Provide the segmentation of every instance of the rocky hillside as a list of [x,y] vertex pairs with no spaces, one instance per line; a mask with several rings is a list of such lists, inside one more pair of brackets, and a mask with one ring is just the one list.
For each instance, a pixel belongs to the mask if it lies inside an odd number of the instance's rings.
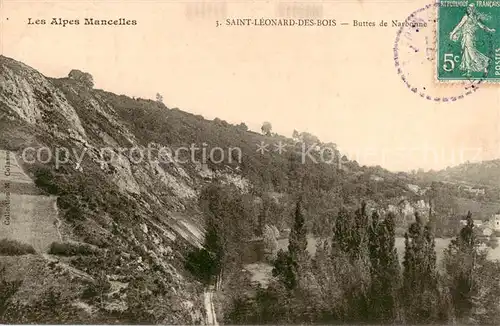
[[[12,59],[0,56],[0,154],[0,168],[16,172],[0,178],[3,222],[0,238],[10,239],[0,253],[0,321],[22,323],[32,322],[43,323],[154,323],[185,324],[206,322],[207,318],[202,285],[184,268],[189,250],[202,246],[204,237],[204,219],[198,204],[199,193],[208,183],[216,182],[233,185],[243,194],[248,194],[256,208],[253,218],[258,221],[263,214],[273,224],[284,230],[289,224],[288,198],[300,188],[306,193],[307,223],[312,232],[330,231],[324,228],[328,216],[342,205],[355,206],[364,199],[375,209],[383,208],[401,213],[400,223],[407,223],[417,210],[423,214],[430,209],[425,192],[427,182],[406,174],[394,174],[380,167],[363,167],[339,153],[334,143],[323,144],[306,132],[290,138],[270,133],[264,135],[249,131],[244,124],[232,125],[220,119],[210,120],[175,109],[170,109],[161,102],[118,95],[93,88],[92,76],[74,69],[67,78],[47,78],[32,68]],[[23,248],[28,243],[35,251]],[[22,185],[19,175],[30,190]]]
[[[203,290],[183,268],[183,255],[192,247],[200,246],[203,239],[203,227],[196,206],[196,195],[203,178],[194,172],[190,175],[178,164],[156,164],[153,160],[133,161],[117,149],[124,148],[145,149],[101,92],[94,91],[77,79],[51,80],[30,67],[9,58],[0,57],[0,149],[4,154],[3,170],[12,170],[17,161],[29,180],[42,193],[31,195],[30,200],[19,196],[27,196],[12,188],[17,183],[13,173],[4,173],[2,219],[2,236],[25,243],[34,244],[41,241],[44,245],[34,245],[38,254],[23,255],[20,260],[1,256],[2,281],[13,293],[2,293],[7,301],[1,304],[0,315],[5,322],[122,322],[196,323],[204,321]],[[47,210],[42,202],[52,199],[56,212]],[[53,308],[48,299],[58,302]],[[37,226],[26,230],[26,225]]]

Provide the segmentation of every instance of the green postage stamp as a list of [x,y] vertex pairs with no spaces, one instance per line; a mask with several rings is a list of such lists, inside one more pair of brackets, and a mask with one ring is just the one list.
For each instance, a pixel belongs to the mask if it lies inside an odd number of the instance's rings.
[[443,0],[438,4],[437,35],[437,81],[458,81],[483,80],[487,82],[500,82],[500,0],[478,0],[474,1],[460,0]]

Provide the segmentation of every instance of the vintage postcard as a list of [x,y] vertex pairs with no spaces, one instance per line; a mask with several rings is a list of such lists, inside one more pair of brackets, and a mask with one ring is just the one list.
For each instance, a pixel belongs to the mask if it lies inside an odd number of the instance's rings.
[[286,324],[500,325],[500,100],[500,0],[378,0],[312,1],[278,0],[262,1],[0,0],[0,324],[181,325],[237,325]]

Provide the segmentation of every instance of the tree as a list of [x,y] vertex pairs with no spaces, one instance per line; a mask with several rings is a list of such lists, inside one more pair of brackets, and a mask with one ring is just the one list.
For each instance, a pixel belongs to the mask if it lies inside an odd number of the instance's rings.
[[163,104],[163,97],[160,93],[156,93],[156,101]]
[[292,290],[296,287],[297,281],[292,267],[293,263],[292,257],[289,252],[282,249],[280,249],[277,254],[277,257],[273,264],[273,268],[272,273],[273,276],[278,278],[288,290]]
[[369,306],[370,266],[369,249],[368,218],[366,214],[366,203],[363,202],[360,208],[353,213],[342,206],[335,222],[331,248],[332,248],[331,261],[334,266],[340,288],[343,293],[342,301],[338,308],[339,313],[342,321],[356,323],[369,321]]
[[243,254],[244,242],[250,237],[251,231],[251,218],[248,217],[245,208],[242,195],[236,187],[232,185],[224,185],[220,183],[212,183],[201,191],[199,203],[202,210],[205,215],[206,224],[206,228],[204,248],[208,253],[200,253],[199,259],[209,263],[206,271],[201,274],[207,275],[211,275],[208,282],[212,283],[221,284],[224,274],[236,269],[241,265]]
[[397,316],[397,310],[398,306],[397,301],[397,291],[400,286],[400,266],[395,241],[395,217],[393,213],[389,213],[382,224],[382,229],[380,232],[380,245],[381,249],[380,256],[380,272],[379,274],[383,296],[382,303],[382,315],[381,319],[384,321],[393,321]]
[[500,275],[500,263],[497,261],[492,261],[487,258],[487,251],[480,251],[476,258],[476,263],[474,271],[473,285],[476,289],[473,298],[473,307],[469,323],[488,325],[500,325],[500,285],[498,281],[498,275]]
[[367,232],[368,218],[366,214],[366,203],[363,202],[361,207],[355,211],[354,215],[344,208],[341,208],[335,224],[334,233],[334,237],[332,243],[334,253],[339,251],[347,255],[351,261],[362,260],[367,256],[368,247],[368,236]]
[[498,324],[500,315],[499,312],[499,304],[500,286],[498,281],[492,281],[491,277],[499,272],[500,264],[497,262],[490,262],[487,258],[487,252],[479,249],[479,242],[474,232],[474,225],[471,212],[467,216],[467,223],[461,230],[459,234],[450,244],[446,250],[443,261],[446,273],[445,275],[446,285],[449,291],[455,317],[459,323]]
[[399,287],[399,282],[400,268],[395,243],[395,216],[391,213],[388,214],[383,222],[380,222],[378,213],[374,212],[372,216],[372,224],[369,233],[369,249],[371,265],[370,306],[370,322],[376,322],[387,323],[394,322],[397,317],[397,291]]
[[282,251],[278,252],[278,257],[274,265],[273,272],[273,276],[279,277],[288,289],[291,290],[297,287],[304,276],[308,266],[309,260],[309,255],[307,251],[307,233],[304,216],[302,210],[302,198],[300,197],[295,206],[294,223],[289,238],[288,252]]
[[299,136],[300,140],[307,146],[317,145],[321,144],[321,142],[318,137],[310,133],[306,132],[302,132]]
[[332,250],[333,254],[340,253],[345,253],[349,255],[352,249],[352,232],[354,228],[354,221],[349,211],[343,207],[342,207],[339,212],[335,223],[333,239],[332,240]]
[[302,262],[304,259],[308,258],[307,245],[307,231],[305,225],[305,220],[304,215],[302,209],[302,202],[303,200],[301,196],[297,202],[295,207],[294,222],[293,227],[290,234],[289,243],[289,251],[293,259],[298,263]]
[[68,75],[69,78],[77,81],[85,86],[89,88],[93,88],[94,86],[93,76],[91,74],[74,69],[73,68]]
[[245,123],[241,122],[237,127],[239,130],[244,131],[248,131],[248,127]]
[[449,245],[445,252],[444,263],[447,274],[450,278],[448,281],[448,286],[450,290],[452,303],[454,308],[455,315],[459,320],[463,320],[465,316],[469,316],[473,307],[472,297],[474,293],[473,282],[473,274],[475,259],[477,254],[476,249],[477,245],[474,230],[474,225],[471,213],[469,212],[466,219],[467,223],[460,231],[459,235]]
[[268,136],[270,136],[271,135],[272,127],[271,123],[269,122],[264,122],[261,128],[262,133]]
[[326,239],[319,239],[316,246],[316,252],[312,261],[313,272],[315,277],[318,295],[316,305],[323,315],[317,322],[328,324],[334,323],[342,319],[342,315],[344,306],[345,299],[344,287],[346,283],[344,276],[343,269],[350,265],[347,261],[337,258],[332,257],[330,241]]
[[436,257],[434,240],[434,236],[431,231],[431,227],[428,223],[425,227],[421,218],[416,212],[416,222],[410,225],[408,232],[405,235],[405,252],[403,266],[403,281],[402,294],[406,323],[420,323],[418,324],[437,322],[440,318],[440,299],[438,285],[438,275],[436,269]]
[[[188,253],[188,255],[185,264],[186,269],[199,279],[202,283],[206,285],[210,285],[213,281],[214,276],[218,275],[220,271],[220,260],[217,260],[217,255],[209,251],[205,248],[200,248]],[[206,236],[207,239],[211,236]]]

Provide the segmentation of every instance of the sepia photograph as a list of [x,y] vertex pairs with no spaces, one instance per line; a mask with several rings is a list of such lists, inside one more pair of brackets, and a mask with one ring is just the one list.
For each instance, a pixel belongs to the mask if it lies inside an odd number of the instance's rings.
[[500,325],[500,11],[500,0],[322,0],[318,1],[164,0],[0,0],[0,325]]

